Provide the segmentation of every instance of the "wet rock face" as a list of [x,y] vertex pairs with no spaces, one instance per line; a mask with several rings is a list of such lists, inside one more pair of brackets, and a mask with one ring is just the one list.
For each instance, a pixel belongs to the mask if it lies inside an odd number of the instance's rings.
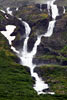
[[[50,38],[45,38],[43,37],[39,46],[38,45],[38,50],[36,51],[38,51],[36,55],[36,57],[35,57],[33,62],[36,63],[36,61],[38,65],[38,63],[41,64],[56,64],[67,65],[67,61],[66,58],[67,56],[64,56],[64,54],[67,55],[67,52],[63,51],[63,48],[66,48],[67,44],[67,38],[66,40],[67,36],[67,33],[66,35],[67,31],[67,15],[66,14],[61,17],[63,18],[58,19],[55,26],[53,34]],[[64,59],[61,58],[64,57]],[[62,51],[64,52],[61,52]],[[54,57],[51,57],[52,56]]]
[[37,22],[35,26],[32,27],[32,31],[30,35],[30,37],[28,41],[28,51],[31,51],[37,39],[37,36],[43,34],[47,32],[48,24],[48,19],[43,19],[45,20],[41,20]]
[[45,9],[41,12],[39,8],[35,5],[29,5],[27,6],[22,7],[24,6],[22,6],[19,10],[18,15],[16,12],[15,14],[16,16],[21,17],[21,18],[29,23],[31,27],[34,26],[40,21],[46,18],[48,18],[48,14],[46,9]]
[[[63,52],[63,48],[66,47],[67,43],[67,38],[66,40],[67,34],[66,36],[67,30],[67,14],[63,14],[63,9],[64,11],[63,7],[59,7],[61,6],[57,7],[59,8],[59,15],[60,15],[57,19],[53,33],[53,35],[49,38],[47,38],[43,37],[39,46],[38,45],[38,50],[36,51],[38,51],[35,58],[34,58],[33,62],[36,63],[38,64],[36,65],[41,64],[56,64],[67,65],[67,62],[66,57],[64,58],[65,60],[60,59],[56,56],[59,56],[61,59],[62,54],[64,54],[64,52],[61,53],[62,50]],[[47,55],[48,57],[46,61],[46,57],[43,57],[43,55]],[[51,55],[55,57],[51,58],[48,56],[52,56]],[[67,53],[65,54],[66,56],[67,54]],[[60,52],[57,52],[58,51]]]
[[[15,31],[10,35],[12,36],[16,36],[16,38],[13,42],[13,46],[17,48],[18,49],[22,47],[23,45],[23,40],[25,37],[25,28],[22,22],[15,17],[13,16],[7,15],[9,14],[3,14],[1,11],[0,13],[0,18],[2,18],[0,21],[0,31],[1,31],[5,30],[6,32],[6,30],[5,26],[8,25],[15,25],[16,27]],[[8,20],[5,16],[5,15],[8,16]]]
[[[28,45],[28,51],[31,51],[35,42],[37,38],[37,35],[41,34],[45,32],[46,32],[48,25],[49,19],[46,7],[44,5],[44,9],[41,13],[40,8],[37,7],[37,5],[31,5],[33,4],[29,5],[25,5],[19,8],[19,9],[17,12],[15,8],[11,8],[9,9],[13,11],[13,15],[15,16],[9,16],[11,15],[7,14],[6,15],[8,18],[9,19],[5,18],[5,14],[2,16],[4,16],[4,20],[0,23],[3,23],[0,25],[2,25],[0,29],[0,30],[4,28],[5,30],[5,27],[7,24],[16,25],[17,28],[15,30],[11,35],[13,36],[14,34],[16,37],[16,38],[13,42],[13,46],[17,48],[17,49],[21,49],[23,46],[24,41],[25,37],[25,28],[21,21],[17,19],[21,17],[22,19],[23,20],[29,23],[30,27],[31,27],[31,31],[30,38],[28,42],[29,42]],[[32,48],[31,46],[32,44]],[[40,4],[39,5],[40,7]]]
[[[2,19],[0,25],[1,25],[0,30],[4,29],[5,31],[5,26],[8,24],[16,25],[17,28],[15,30],[11,35],[13,36],[14,34],[16,37],[16,38],[13,42],[13,46],[18,50],[22,49],[23,48],[23,44],[25,39],[25,28],[21,21],[19,20],[18,19],[18,18],[22,18],[22,20],[26,21],[28,24],[29,22],[29,24],[31,28],[31,32],[29,36],[30,37],[28,41],[28,51],[30,52],[32,49],[37,39],[37,36],[43,34],[47,32],[48,24],[49,26],[49,21],[52,20],[51,15],[50,16],[48,15],[47,6],[46,4],[42,4],[42,11],[40,11],[40,4],[33,4],[29,5],[25,5],[18,8],[20,9],[17,11],[16,12],[15,8],[11,8],[13,12],[14,17],[9,15],[7,15],[8,17],[8,19],[7,19],[4,17],[3,21]],[[65,47],[67,43],[67,33],[66,35],[67,31],[67,14],[63,14],[64,8],[63,10],[63,6],[58,6],[59,11],[59,15],[61,15],[55,19],[57,20],[55,26],[53,33],[53,35],[52,36],[48,38],[42,37],[41,42],[37,49],[37,53],[33,61],[33,62],[38,64],[43,63],[41,64],[45,63],[52,64],[52,63],[54,64],[58,63],[57,64],[64,64],[66,63],[66,60],[63,61],[63,63],[62,62],[62,60],[55,57],[62,55],[62,53],[57,51],[60,51]],[[43,57],[44,58],[40,57],[44,55],[51,56],[52,54],[53,58],[52,57],[48,57],[46,61],[46,56],[45,58]],[[3,15],[1,16],[6,16],[1,12],[0,13]],[[64,53],[63,51],[63,55],[67,55]],[[65,8],[66,10],[66,7]]]
[[47,4],[43,4],[39,5],[41,4],[36,4],[36,8],[37,6],[40,10],[40,5],[41,7],[42,10],[47,9]]
[[67,6],[67,0],[56,0],[56,2],[55,3],[59,6]]
[[58,6],[59,11],[59,15],[62,16],[64,11],[64,8],[62,6]]
[[27,24],[28,22],[31,28],[31,32],[29,37],[30,37],[28,41],[28,51],[30,52],[32,49],[36,40],[37,40],[37,36],[43,34],[45,34],[43,33],[47,31],[47,30],[50,18],[49,18],[46,5],[43,5],[43,9],[41,13],[40,8],[40,4],[35,4],[37,5],[30,5],[19,8],[19,11],[18,12],[14,12],[14,15],[18,17],[21,17],[25,22],[26,20]]

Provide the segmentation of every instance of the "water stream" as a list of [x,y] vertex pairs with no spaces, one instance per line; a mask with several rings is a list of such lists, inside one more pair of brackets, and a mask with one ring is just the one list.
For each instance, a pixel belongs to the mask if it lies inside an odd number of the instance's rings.
[[[30,32],[31,34],[31,29],[28,23],[24,21],[22,21],[19,17],[19,20],[21,20],[25,27],[25,33],[26,37],[24,41],[23,48],[20,55],[20,51],[18,51],[15,49],[16,48],[12,46],[12,41],[17,37],[13,36],[10,36],[13,31],[15,30],[16,26],[12,25],[10,25],[6,26],[6,31],[1,31],[1,33],[8,39],[10,46],[11,44],[11,49],[15,52],[16,52],[18,56],[21,60],[21,64],[25,66],[28,66],[30,68],[31,76],[35,78],[35,83],[33,87],[37,92],[39,94],[54,94],[54,92],[49,92],[51,91],[47,92],[44,92],[42,91],[49,88],[48,84],[47,84],[40,78],[36,72],[34,72],[34,68],[36,67],[36,64],[33,64],[33,59],[35,56],[37,52],[37,46],[40,44],[42,36],[47,37],[48,37],[52,36],[54,27],[55,27],[56,18],[59,14],[58,15],[58,10],[57,5],[54,4],[55,0],[54,0],[47,2],[47,6],[49,15],[51,14],[52,11],[52,21],[50,21],[48,27],[47,32],[42,35],[40,35],[38,36],[33,48],[31,52],[29,52],[28,53],[27,48],[29,36]],[[12,12],[11,10],[10,12],[10,8],[7,8],[7,12],[8,14],[13,15]],[[42,12],[42,8],[41,6],[41,10]],[[50,11],[51,8],[51,12]]]
[[64,15],[66,11],[64,5],[63,8],[63,13]]
[[42,4],[40,4],[40,11],[42,11]]
[[49,13],[49,8],[51,8],[52,14],[52,16],[53,20],[49,22],[49,24],[47,32],[43,35],[38,36],[33,48],[31,52],[28,52],[27,49],[27,45],[29,37],[30,32],[31,30],[29,25],[27,24],[29,23],[24,22],[24,24],[26,28],[26,38],[24,42],[23,49],[21,53],[20,60],[21,58],[21,64],[25,66],[28,66],[30,68],[31,76],[35,78],[35,83],[33,87],[37,92],[39,94],[46,94],[46,93],[50,94],[54,94],[54,92],[43,92],[44,89],[48,89],[49,88],[48,84],[44,83],[44,81],[40,78],[36,72],[34,72],[34,68],[37,66],[33,64],[33,59],[37,52],[37,47],[40,43],[41,42],[41,38],[42,36],[46,37],[50,37],[53,33],[54,25],[55,27],[56,18],[59,14],[58,13],[58,9],[56,5],[54,5],[55,0],[54,0],[50,2],[49,0],[49,3],[47,3],[49,7],[48,6],[48,11]]

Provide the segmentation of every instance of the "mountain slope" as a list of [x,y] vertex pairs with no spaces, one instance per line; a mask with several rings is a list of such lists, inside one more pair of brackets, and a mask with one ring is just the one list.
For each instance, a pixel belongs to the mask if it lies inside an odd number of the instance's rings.
[[[35,71],[37,71],[39,75],[39,76],[43,77],[44,80],[49,83],[50,87],[53,90],[56,92],[56,95],[51,96],[51,95],[41,95],[39,97],[32,87],[34,82],[32,79],[30,75],[29,69],[27,67],[21,66],[20,64],[18,64],[19,60],[15,54],[10,50],[10,47],[7,40],[5,39],[5,37],[0,33],[0,80],[2,81],[0,82],[0,98],[1,100],[19,100],[19,99],[23,99],[23,100],[66,100],[67,98],[66,94],[67,94],[67,91],[66,91],[66,70],[67,70],[67,59],[66,58],[67,57],[67,47],[66,47],[67,41],[66,39],[67,27],[66,27],[66,24],[67,24],[67,13],[60,17],[60,19],[58,19],[56,24],[56,29],[54,30],[54,35],[51,37],[51,39],[45,39],[45,38],[43,38],[41,44],[40,44],[40,47],[38,47],[38,51],[36,57],[34,58],[34,61],[32,62],[37,63],[39,67],[40,66],[39,63],[40,61],[42,61],[42,64],[49,64],[49,65],[41,65],[41,67],[36,69]],[[18,49],[23,45],[24,34],[24,28],[23,25],[21,24],[21,22],[18,21],[18,19],[16,19],[21,16],[25,21],[27,21],[30,25],[32,29],[32,32],[30,36],[30,40],[29,40],[29,50],[31,50],[31,46],[30,45],[35,43],[36,38],[35,38],[37,36],[36,31],[38,31],[38,29],[40,29],[40,33],[37,34],[40,34],[45,31],[45,32],[48,31],[46,30],[48,26],[48,22],[51,20],[51,17],[48,16],[46,8],[45,9],[43,12],[40,12],[39,5],[36,5],[36,6],[30,6],[29,5],[24,7],[24,8],[22,6],[18,12],[14,12],[15,13],[15,17],[12,17],[10,15],[7,15],[9,19],[6,19],[5,16],[2,12],[0,12],[0,30],[5,30],[5,26],[9,24],[12,24],[17,26],[17,28],[13,34],[15,34],[17,37],[16,40],[13,42],[13,44]],[[22,44],[21,45],[19,45],[20,47],[18,47],[17,43],[19,42],[19,44],[21,43],[21,41],[22,41]],[[23,36],[22,40],[19,42],[21,36]],[[61,44],[61,47],[59,47],[59,43]],[[44,28],[43,25],[46,27]],[[24,12],[24,13],[21,13],[21,12]],[[33,13],[33,16],[32,16],[32,13]],[[23,29],[23,32],[22,32],[22,29]],[[26,15],[28,15],[27,17]],[[46,24],[44,24],[45,22]],[[62,42],[62,40],[64,41]],[[53,43],[55,43],[54,45]],[[56,46],[57,48],[55,48]],[[45,8],[45,5],[44,5]],[[33,12],[34,11],[34,13]],[[31,41],[32,40],[32,42]]]
[[8,43],[4,37],[3,34],[2,36],[0,32],[0,100],[17,100],[21,99],[26,100],[66,100],[67,98],[67,96],[65,95],[58,95],[60,94],[52,96],[50,95],[41,95],[39,97],[32,87],[34,82],[31,77],[29,71],[29,69],[25,67],[18,64],[17,63],[17,58],[13,52],[9,49]]

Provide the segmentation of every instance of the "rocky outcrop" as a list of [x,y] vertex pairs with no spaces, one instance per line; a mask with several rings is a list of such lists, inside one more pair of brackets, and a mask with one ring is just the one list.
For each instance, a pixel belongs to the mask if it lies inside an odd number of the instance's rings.
[[[3,14],[1,11],[0,13],[0,20],[1,18],[0,23],[0,31],[5,30],[6,30],[5,27],[7,25],[15,25],[16,27],[15,31],[10,35],[15,36],[16,36],[15,42],[14,40],[13,42],[13,46],[14,46],[18,49],[22,47],[23,40],[22,39],[23,37],[22,36],[26,35],[24,34],[25,32],[25,28],[22,22],[15,17],[13,16],[7,15],[9,14]],[[7,16],[9,18],[4,17]]]
[[[16,37],[16,38],[13,42],[13,46],[18,50],[22,49],[25,37],[25,28],[23,24],[18,18],[22,18],[22,20],[28,22],[31,28],[31,32],[29,36],[30,37],[28,41],[28,51],[30,52],[32,49],[36,40],[37,40],[37,36],[41,34],[43,34],[47,32],[48,25],[50,20],[52,20],[51,17],[50,15],[49,17],[47,10],[47,6],[46,4],[42,4],[42,11],[40,11],[40,4],[35,4],[37,5],[30,4],[32,5],[25,5],[20,7],[18,11],[14,10],[14,8],[12,9],[13,11],[14,17],[6,14],[8,17],[8,19],[5,18],[5,14],[4,14],[1,12],[0,11],[2,19],[0,25],[1,25],[0,30],[4,29],[5,31],[5,26],[9,24],[17,25],[15,26],[17,27],[12,35],[15,35]],[[58,6],[59,11],[59,15],[60,15],[57,19],[53,33],[53,35],[49,38],[42,37],[41,42],[37,49],[37,53],[33,61],[34,63],[41,64],[62,64],[66,65],[67,59],[66,61],[67,54],[66,50],[65,50],[67,42],[67,38],[66,40],[67,34],[66,35],[67,31],[67,12],[65,15],[63,12],[63,8],[62,6]],[[46,58],[47,56],[47,60]]]
[[40,10],[40,4],[35,4],[37,5],[31,5],[25,6],[20,8],[18,12],[14,12],[14,15],[17,17],[21,18],[25,21],[30,25],[31,29],[30,37],[28,41],[28,51],[31,51],[33,47],[38,35],[43,34],[44,34],[45,31],[46,33],[48,26],[48,25],[50,18],[49,18],[47,10],[45,5],[42,7],[44,8],[42,12]]
[[[65,47],[66,49],[67,43],[67,38],[66,40],[67,34],[66,35],[67,31],[67,14],[66,14],[61,17],[63,18],[58,19],[55,26],[53,34],[50,38],[47,38],[43,37],[39,46],[38,45],[38,50],[36,51],[38,51],[34,60],[34,62],[44,63],[47,64],[45,63],[50,63],[57,64],[55,63],[62,64],[63,62],[63,60],[61,60],[63,58],[65,58],[65,64],[67,61],[66,59],[67,55],[67,51],[66,54],[63,50]],[[46,56],[45,56],[46,54],[48,58],[46,61]],[[65,53],[66,57],[62,55]],[[48,56],[52,56],[53,54],[53,58]],[[60,57],[60,59],[59,58],[57,57]],[[64,52],[61,52],[62,51]]]

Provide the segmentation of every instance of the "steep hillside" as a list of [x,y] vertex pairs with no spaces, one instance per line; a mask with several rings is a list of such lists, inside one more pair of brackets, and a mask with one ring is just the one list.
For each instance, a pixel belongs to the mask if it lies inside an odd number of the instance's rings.
[[[37,66],[34,71],[38,73],[38,74],[49,86],[50,91],[53,91],[57,94],[53,95],[37,95],[36,91],[33,88],[34,83],[35,79],[30,77],[30,70],[26,67],[19,64],[20,62],[20,60],[15,53],[11,50],[8,42],[6,38],[0,33],[0,100],[22,100],[20,99],[27,100],[67,100],[67,84],[66,79],[67,75],[67,9],[65,6],[66,10],[66,12],[64,15],[63,12],[63,8],[62,6],[58,6],[60,15],[57,19],[53,33],[53,35],[49,38],[42,37],[41,42],[37,49],[37,53],[33,60],[34,65],[36,62]],[[13,12],[14,17],[6,13],[4,15],[4,13],[0,11],[0,31],[5,30],[6,30],[5,27],[7,25],[15,25],[16,27],[15,31],[13,32],[12,36],[15,35],[16,37],[16,38],[13,42],[13,46],[18,50],[20,50],[23,46],[24,41],[25,37],[25,28],[21,21],[17,18],[21,18],[20,17],[25,21],[28,22],[31,28],[31,32],[30,37],[28,43],[28,49],[29,53],[31,51],[36,40],[38,35],[43,34],[47,32],[48,25],[50,20],[52,20],[51,14],[50,17],[47,12],[47,5],[45,4],[42,5],[42,11],[40,11],[40,4],[28,4],[30,5],[25,5],[20,7],[18,11],[15,10],[15,7],[10,8]],[[7,5],[7,2],[6,4],[1,0],[5,5],[5,9]],[[44,92],[49,90],[47,89],[48,90],[44,90]],[[1,9],[3,8],[2,6]],[[19,1],[21,0],[17,0]],[[20,3],[19,4],[20,6]]]
[[20,65],[16,62],[19,62],[17,61],[18,59],[15,55],[10,49],[7,41],[1,33],[0,34],[0,100],[18,100],[22,99],[25,100],[66,100],[67,98],[67,96],[65,95],[58,95],[60,94],[56,95],[52,95],[54,96],[48,95],[39,95],[41,96],[37,95],[37,94],[32,87],[34,82],[31,77],[29,71],[29,69],[25,67]]

